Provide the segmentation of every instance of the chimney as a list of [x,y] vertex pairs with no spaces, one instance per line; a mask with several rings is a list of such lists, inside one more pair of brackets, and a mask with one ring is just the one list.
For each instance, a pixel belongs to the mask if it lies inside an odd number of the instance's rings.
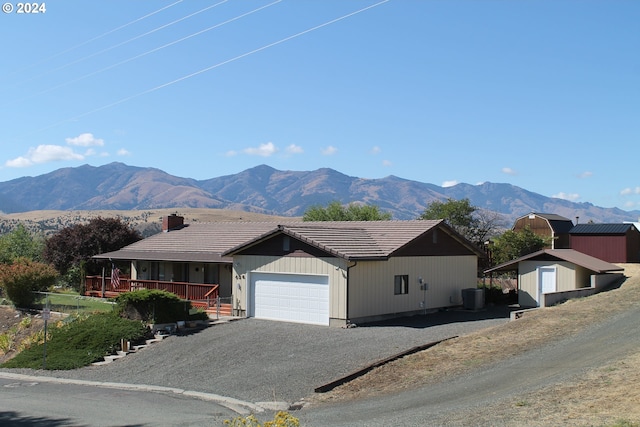
[[579,223],[579,216],[574,217],[576,218],[576,225],[580,224]]
[[162,226],[162,231],[167,232],[176,229],[182,228],[184,225],[184,217],[180,216],[176,214],[171,214],[171,215],[163,217]]

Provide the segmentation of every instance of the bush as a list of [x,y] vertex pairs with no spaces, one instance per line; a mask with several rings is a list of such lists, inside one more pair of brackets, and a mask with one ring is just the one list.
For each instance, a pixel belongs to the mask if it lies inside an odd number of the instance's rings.
[[54,284],[58,275],[57,271],[50,265],[22,258],[18,258],[10,264],[0,264],[0,285],[5,291],[7,296],[16,307],[26,308],[31,306],[35,300],[36,296],[35,292],[44,292]]
[[[101,360],[107,355],[115,353],[122,338],[133,343],[143,341],[149,334],[149,330],[142,322],[123,319],[111,313],[102,313],[88,316],[63,325],[59,328],[51,328],[48,332],[46,369],[57,370],[67,370],[79,368]],[[36,345],[32,345],[1,366],[8,368],[27,368],[38,369],[42,368],[44,351],[42,341]]]
[[[263,426],[266,427],[300,427],[299,419],[284,411],[280,411],[275,414],[273,421],[266,421]],[[258,419],[254,415],[249,415],[245,417],[237,417],[232,420],[225,420],[224,425],[232,427],[262,427]]]
[[117,311],[122,317],[130,319],[140,320],[151,323],[173,323],[184,320],[194,320],[206,318],[206,313],[191,315],[190,311],[192,308],[190,301],[182,300],[176,295],[169,292],[158,290],[147,290],[145,289],[122,293],[116,298],[117,306]]

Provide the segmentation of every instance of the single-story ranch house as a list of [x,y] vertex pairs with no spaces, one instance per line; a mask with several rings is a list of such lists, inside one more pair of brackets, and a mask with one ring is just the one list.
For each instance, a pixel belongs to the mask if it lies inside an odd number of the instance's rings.
[[343,326],[349,324],[420,313],[439,308],[461,305],[463,288],[476,288],[478,260],[484,253],[441,220],[336,222],[292,222],[284,224],[272,223],[228,222],[183,224],[179,216],[165,221],[164,231],[114,252],[98,255],[97,259],[130,261],[132,283],[143,278],[171,283],[171,279],[189,283],[218,284],[220,297],[229,297],[234,315],[314,324]]

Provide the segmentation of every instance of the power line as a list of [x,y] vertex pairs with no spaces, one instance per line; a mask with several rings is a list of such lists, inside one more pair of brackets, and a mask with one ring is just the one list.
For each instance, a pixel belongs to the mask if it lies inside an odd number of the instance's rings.
[[148,94],[191,78],[220,67],[286,42],[301,36],[320,29],[358,14],[379,6],[391,0],[383,0],[376,3],[347,14],[313,27],[250,51],[181,77],[138,93],[129,96],[65,120],[57,122],[44,128],[38,130],[38,132],[48,129],[69,121],[75,121],[81,118],[95,113],[121,104],[144,95]]
[[125,28],[133,24],[141,21],[156,14],[161,12],[182,2],[184,0],[178,0],[178,1],[163,7],[127,23],[117,27],[108,31],[62,51],[55,54],[38,62],[21,69],[15,71],[9,74],[13,74],[24,71],[33,67],[49,61],[55,58],[65,54],[85,45]]
[[228,1],[229,0],[223,0],[213,5],[211,5],[192,13],[144,33],[96,52],[48,71],[44,73],[31,78],[22,82],[30,81],[68,67],[117,48],[154,33],[175,24],[199,14],[216,7]]
[[[168,43],[124,60],[74,79],[57,85],[45,90],[20,99],[8,104],[1,105],[3,107],[41,95],[69,85],[84,79],[114,68],[127,63],[156,52],[189,39],[210,31],[245,17],[281,2],[283,0],[277,0],[264,6],[262,6],[222,22]],[[180,19],[186,19],[186,17]],[[229,0],[224,0],[225,2]]]

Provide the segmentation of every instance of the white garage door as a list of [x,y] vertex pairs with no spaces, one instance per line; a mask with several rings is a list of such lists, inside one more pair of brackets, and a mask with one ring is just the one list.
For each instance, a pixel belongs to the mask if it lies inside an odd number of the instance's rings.
[[324,325],[329,325],[329,281],[328,276],[281,274],[274,273],[251,273],[250,316],[265,319]]

